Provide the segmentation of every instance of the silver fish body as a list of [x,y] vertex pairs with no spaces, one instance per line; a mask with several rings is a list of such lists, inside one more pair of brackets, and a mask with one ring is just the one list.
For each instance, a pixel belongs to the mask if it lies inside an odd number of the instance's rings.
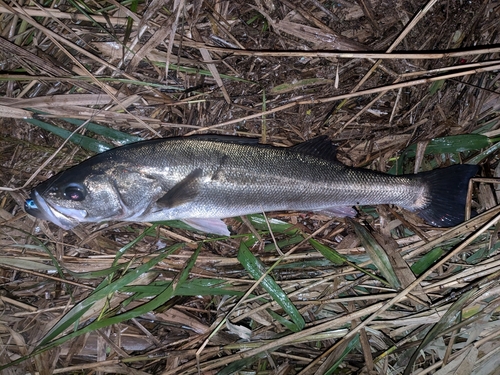
[[97,155],[51,178],[33,189],[25,208],[28,213],[69,229],[82,222],[99,222],[109,220],[145,222],[179,219],[202,231],[225,235],[229,234],[227,227],[220,219],[254,213],[289,210],[323,212],[338,216],[354,216],[356,212],[351,206],[360,205],[393,204],[418,213],[431,224],[437,226],[452,226],[462,221],[468,180],[478,172],[478,166],[462,165],[413,175],[395,176],[346,166],[336,160],[334,146],[323,136],[289,148],[282,148],[259,144],[250,139],[219,136],[195,136],[149,140],[116,148]]

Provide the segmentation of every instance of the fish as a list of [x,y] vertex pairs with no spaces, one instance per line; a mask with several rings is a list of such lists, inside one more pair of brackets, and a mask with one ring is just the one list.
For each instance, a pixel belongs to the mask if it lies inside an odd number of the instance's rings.
[[463,222],[469,180],[477,174],[479,169],[477,165],[457,165],[421,173],[396,176],[367,169],[347,166],[336,159],[337,147],[324,135],[290,147],[280,147],[259,143],[256,139],[232,136],[208,135],[152,139],[114,148],[94,156],[50,178],[33,189],[25,203],[25,211],[32,216],[51,222],[68,231],[81,223],[97,223],[107,221],[152,222],[171,220],[182,220],[196,230],[229,237],[230,231],[221,219],[250,214],[277,211],[315,212],[337,217],[354,217],[357,213],[353,206],[391,204],[416,213],[429,224],[436,227],[451,227]]

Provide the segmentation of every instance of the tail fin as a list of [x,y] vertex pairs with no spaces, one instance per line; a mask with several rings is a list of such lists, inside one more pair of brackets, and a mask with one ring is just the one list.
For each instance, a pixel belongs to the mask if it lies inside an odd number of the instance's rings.
[[456,165],[450,167],[417,174],[416,177],[422,180],[428,187],[428,194],[426,197],[429,203],[423,208],[416,210],[417,214],[430,224],[437,227],[451,227],[463,222],[465,218],[465,207],[469,180],[478,173],[479,167],[475,165]]

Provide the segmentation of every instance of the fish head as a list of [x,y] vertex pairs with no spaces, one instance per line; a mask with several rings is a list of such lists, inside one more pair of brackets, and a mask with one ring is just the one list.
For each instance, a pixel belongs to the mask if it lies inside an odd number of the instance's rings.
[[106,167],[99,163],[93,164],[83,163],[58,174],[34,188],[25,204],[25,211],[29,214],[38,218],[49,221],[65,229],[71,229],[80,223],[87,222],[99,222],[109,220],[131,220],[135,216],[139,216],[151,205],[152,199],[151,195],[161,195],[161,187],[154,180],[135,168],[129,166],[115,165]]

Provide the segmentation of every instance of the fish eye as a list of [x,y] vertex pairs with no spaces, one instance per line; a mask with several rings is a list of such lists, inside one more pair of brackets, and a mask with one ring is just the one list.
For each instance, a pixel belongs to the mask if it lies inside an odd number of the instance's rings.
[[81,201],[85,199],[85,194],[84,190],[82,186],[73,185],[67,186],[64,191],[64,195],[66,199],[74,201]]

